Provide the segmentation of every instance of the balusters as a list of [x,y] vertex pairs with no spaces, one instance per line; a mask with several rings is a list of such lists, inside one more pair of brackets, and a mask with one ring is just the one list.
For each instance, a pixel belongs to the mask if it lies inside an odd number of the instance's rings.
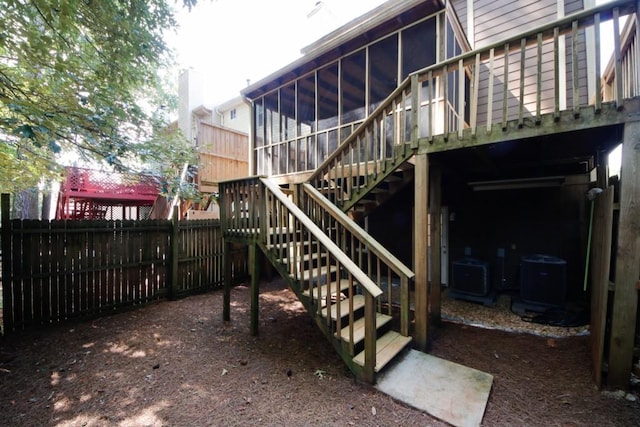
[[578,118],[580,114],[579,110],[580,108],[580,100],[578,66],[578,22],[573,20],[572,25],[572,74],[573,96],[573,113],[575,118]]
[[526,38],[521,39],[520,56],[520,85],[519,100],[518,123],[518,127],[523,128],[524,100],[525,79],[526,57]]
[[487,114],[487,118],[486,129],[487,133],[491,133],[492,124],[493,102],[494,80],[494,48],[491,48],[489,54],[489,70],[488,91]]
[[462,140],[464,135],[463,132],[464,132],[465,116],[465,75],[464,62],[462,58],[458,62],[458,107],[457,111],[458,119],[457,125],[458,129],[458,139]]
[[509,43],[505,44],[503,59],[504,57],[503,78],[503,88],[502,119],[502,129],[504,132],[507,128],[508,118],[507,114],[508,112],[508,95],[509,91],[508,87],[509,77]]
[[536,94],[536,124],[540,124],[541,120],[541,108],[542,86],[542,49],[543,45],[542,40],[542,33],[538,33],[537,38],[537,71]]
[[614,7],[613,14],[614,38],[614,49],[615,71],[615,99],[616,105],[619,110],[622,109],[623,87],[622,68],[621,64],[622,60],[621,55],[621,47],[619,23],[619,9]]
[[560,69],[559,46],[559,28],[555,26],[554,31],[554,94],[554,120],[558,121],[560,117]]
[[479,86],[480,64],[480,53],[475,54],[475,62],[473,71],[472,75],[473,77],[473,85],[471,97],[470,119],[471,135],[475,136],[477,132],[477,122],[478,106]]

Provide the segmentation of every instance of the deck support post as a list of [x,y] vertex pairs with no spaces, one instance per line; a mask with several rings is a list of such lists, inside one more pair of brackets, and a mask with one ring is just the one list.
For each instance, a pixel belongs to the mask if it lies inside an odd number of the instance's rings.
[[640,120],[625,122],[622,150],[622,158],[620,188],[620,212],[618,230],[618,239],[615,269],[615,289],[613,297],[613,303],[611,329],[609,349],[609,364],[607,386],[628,390],[633,360],[634,341],[638,300],[638,285],[640,277]]
[[428,245],[429,241],[428,216],[429,184],[429,159],[426,153],[415,155],[415,178],[414,237],[414,253],[415,293],[415,325],[414,338],[420,351],[426,351],[428,342],[428,308],[429,304],[428,279]]
[[223,244],[224,249],[223,253],[224,271],[224,282],[223,305],[223,321],[230,321],[230,306],[231,300],[232,274],[232,245],[229,241],[225,240]]
[[257,336],[259,333],[259,282],[260,278],[259,269],[260,265],[258,257],[257,244],[252,242],[249,246],[249,260],[251,260],[250,273],[251,278],[250,287],[250,332],[252,336]]
[[431,167],[429,212],[430,242],[431,251],[430,256],[430,263],[431,267],[430,271],[429,302],[429,311],[431,320],[438,324],[441,319],[441,191],[442,173],[439,167]]

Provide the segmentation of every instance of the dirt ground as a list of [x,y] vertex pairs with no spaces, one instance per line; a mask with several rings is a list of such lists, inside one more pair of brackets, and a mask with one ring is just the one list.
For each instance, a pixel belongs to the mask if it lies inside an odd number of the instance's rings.
[[[0,339],[0,425],[17,426],[340,426],[446,426],[442,422],[376,391],[373,387],[355,381],[330,344],[316,328],[296,297],[279,282],[263,283],[260,299],[260,337],[249,335],[249,290],[243,285],[232,290],[232,322],[222,322],[222,291],[169,302],[164,302],[83,323],[73,323]],[[640,426],[640,404],[637,392],[615,394],[594,389],[591,378],[587,336],[555,339],[483,329],[446,322],[432,333],[432,354],[493,374],[494,382],[482,425],[490,426]]]

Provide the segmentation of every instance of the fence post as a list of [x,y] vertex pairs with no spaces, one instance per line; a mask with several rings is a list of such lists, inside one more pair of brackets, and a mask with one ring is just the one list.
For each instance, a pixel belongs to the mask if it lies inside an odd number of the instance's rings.
[[223,255],[224,265],[224,283],[223,306],[223,321],[230,321],[230,308],[231,298],[232,276],[232,265],[231,261],[232,244],[225,239],[223,242],[224,251]]
[[173,300],[177,298],[178,288],[178,276],[179,254],[179,244],[178,246],[179,230],[178,207],[174,205],[171,223],[171,237],[170,241],[171,247],[171,274],[169,290],[169,298]]
[[10,214],[10,194],[2,193],[0,203],[1,225],[2,259],[1,273],[2,287],[2,315],[4,330],[0,332],[4,333],[13,330],[12,299],[12,273],[11,268],[12,264],[10,255],[12,242],[11,241]]

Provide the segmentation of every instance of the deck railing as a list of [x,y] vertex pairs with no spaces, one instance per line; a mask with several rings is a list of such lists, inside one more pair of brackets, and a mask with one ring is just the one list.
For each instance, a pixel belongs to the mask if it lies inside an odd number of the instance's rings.
[[[602,81],[602,98],[604,101],[613,100],[620,98],[624,99],[633,97],[640,96],[640,78],[639,74],[640,62],[640,55],[637,30],[638,24],[635,16],[629,16],[626,20],[622,31],[618,30],[619,25],[618,21],[614,21],[614,33],[620,33],[619,46],[619,61],[616,61],[616,57],[612,57],[608,63],[603,74]],[[620,75],[620,79],[615,78]]]
[[[601,40],[613,39],[613,74],[620,76],[612,101],[621,107],[623,97],[635,95],[638,90],[639,71],[635,32],[627,37],[634,44],[622,44],[617,22],[618,18],[636,11],[637,1],[618,0],[567,16],[554,22],[482,48],[468,52],[418,71],[409,76],[390,95],[318,168],[308,181],[317,188],[339,186],[346,192],[355,191],[351,186],[366,187],[372,178],[411,148],[417,148],[422,141],[458,139],[472,139],[480,134],[507,131],[510,123],[517,123],[517,127],[540,125],[543,114],[552,114],[557,121],[561,111],[571,110],[579,118],[581,108],[592,107],[599,113],[603,101],[601,87]],[[601,32],[601,23],[614,21],[612,33],[607,35]],[[588,59],[587,51],[596,49],[593,60]],[[590,91],[588,81],[593,81],[595,89]]]
[[411,140],[411,119],[408,107],[413,100],[411,88],[406,85],[402,85],[389,96],[386,102],[379,106],[372,115],[359,126],[316,170],[307,181],[317,188],[326,188],[328,192],[336,191],[338,196],[355,193],[369,184],[369,180],[376,180],[378,173],[386,173],[387,169],[403,162],[411,148],[406,146]]

